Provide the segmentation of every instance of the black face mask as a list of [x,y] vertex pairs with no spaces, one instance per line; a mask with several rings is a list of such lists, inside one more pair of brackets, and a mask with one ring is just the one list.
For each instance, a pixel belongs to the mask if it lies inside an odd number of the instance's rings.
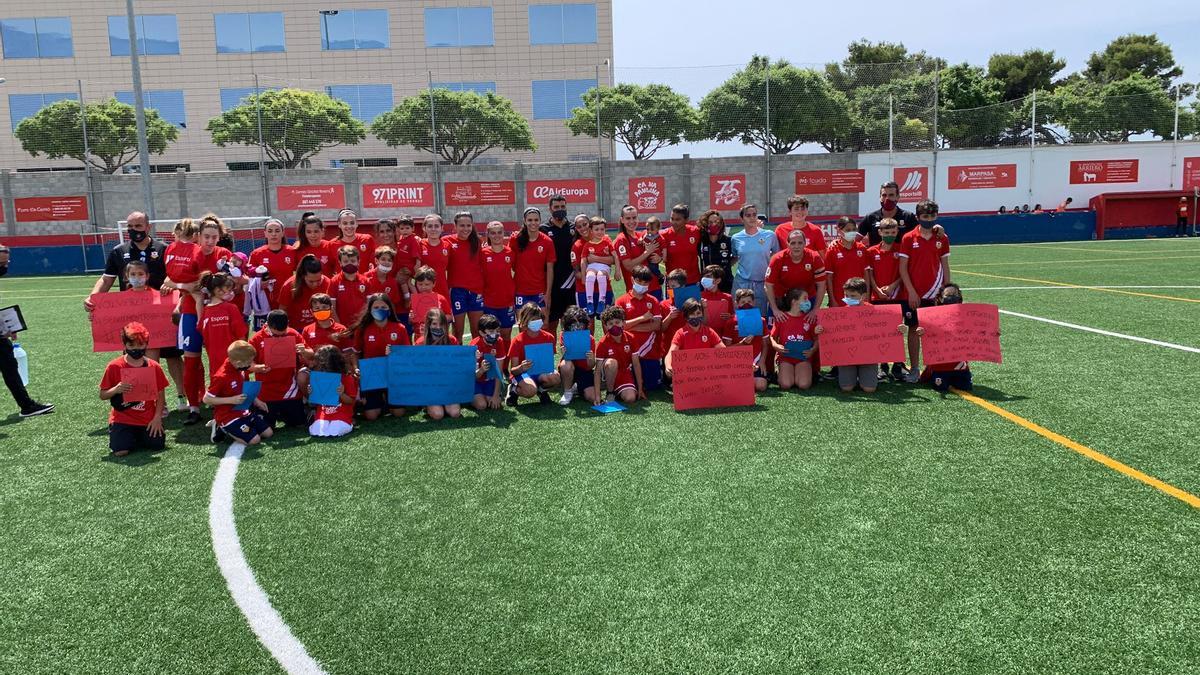
[[134,243],[140,243],[146,240],[148,236],[147,232],[131,229],[130,228],[127,232],[131,241]]
[[696,317],[687,319],[687,323],[693,327],[699,327],[703,321],[703,317]]
[[948,294],[943,296],[942,301],[942,305],[954,304],[958,304],[962,303],[962,299],[961,295],[953,294]]
[[137,360],[142,359],[145,355],[147,349],[137,349],[127,348],[124,353],[132,359]]
[[552,217],[557,220],[561,221],[566,219],[567,215],[567,210],[562,209],[552,211]]

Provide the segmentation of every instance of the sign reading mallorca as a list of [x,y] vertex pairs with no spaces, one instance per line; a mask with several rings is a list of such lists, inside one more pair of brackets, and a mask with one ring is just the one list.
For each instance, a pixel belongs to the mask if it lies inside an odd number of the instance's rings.
[[799,171],[795,172],[795,191],[800,194],[827,194],[860,193],[865,190],[865,170],[859,169],[839,170]]
[[747,200],[747,187],[745,174],[725,174],[723,175],[711,175],[709,188],[710,194],[710,209],[729,211],[739,210]]
[[472,206],[511,205],[515,204],[515,183],[511,181],[497,181],[493,182],[445,182],[445,201],[448,206]]
[[899,185],[899,202],[904,203],[915,203],[929,198],[929,167],[903,167],[893,169],[893,181]]
[[57,196],[55,197],[31,197],[14,199],[14,206],[16,222],[66,221],[88,220],[87,196]]
[[552,196],[562,195],[568,203],[596,203],[596,183],[594,179],[536,180],[526,180],[526,204],[545,205]]
[[1017,164],[994,164],[987,165],[949,166],[948,171],[948,186],[950,190],[965,189],[978,189],[1011,188],[1016,187]]
[[629,179],[629,194],[628,203],[634,206],[642,213],[665,213],[665,177],[638,177]]
[[279,210],[291,210],[340,209],[345,208],[345,199],[344,186],[339,184],[328,185],[305,185],[277,186],[276,191],[277,203]]
[[1135,159],[1120,160],[1070,161],[1070,184],[1137,183],[1139,170],[1139,160]]
[[416,207],[434,207],[434,191],[432,183],[404,183],[402,184],[365,184],[362,188],[362,203],[364,208],[393,208]]

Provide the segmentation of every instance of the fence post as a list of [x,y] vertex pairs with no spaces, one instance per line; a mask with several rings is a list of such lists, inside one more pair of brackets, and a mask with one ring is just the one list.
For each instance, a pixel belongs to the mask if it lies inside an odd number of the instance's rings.
[[605,209],[604,201],[602,196],[604,192],[603,167],[603,138],[601,132],[601,108],[602,104],[600,72],[600,64],[595,65],[595,73],[597,85],[596,88],[596,116],[597,138],[597,216],[604,217]]
[[1174,106],[1174,122],[1172,140],[1172,164],[1171,168],[1169,189],[1175,189],[1175,185],[1174,181],[1178,164],[1179,115],[1180,99],[1180,87],[1177,83],[1176,88],[1176,94]]
[[0,198],[2,196],[4,221],[7,225],[6,229],[9,236],[15,236],[17,233],[17,225],[15,215],[15,206],[12,194],[11,181],[12,169],[2,169],[0,172]]
[[346,206],[357,213],[361,213],[361,182],[359,174],[359,166],[352,163],[344,163],[340,170],[342,174],[342,179],[344,190],[346,194]]
[[94,231],[98,228],[99,224],[96,215],[94,203],[93,186],[91,166],[89,160],[90,150],[87,126],[85,101],[82,88],[81,79],[77,79],[77,89],[80,111],[84,158],[85,182],[85,191],[88,207],[88,215]]
[[254,72],[254,88],[259,146],[259,174],[263,205],[263,215],[271,215],[265,156],[265,144],[260,96],[261,91],[258,74]]
[[940,71],[935,71],[934,75],[933,96],[932,140],[932,147],[935,153],[938,148],[938,120],[940,100]]
[[[770,62],[768,58],[765,74],[765,123],[766,133],[764,147],[765,198],[764,203],[765,212],[770,218],[771,208],[771,150],[770,145],[771,131],[770,77]],[[748,193],[745,201],[749,201]]]
[[150,174],[149,155],[144,106],[144,100],[139,59],[135,16],[132,0],[126,0],[126,13],[130,51],[132,83],[134,96],[135,117],[138,141],[141,182],[146,213],[150,221],[156,218],[153,195],[152,180]]
[[435,201],[435,212],[440,212],[442,208],[443,202],[442,185],[440,171],[440,165],[437,142],[435,100],[434,95],[432,75],[432,70],[426,72],[428,76],[429,97],[431,121],[431,131],[434,177]]
[[176,168],[176,176],[179,207],[179,218],[184,218],[188,216],[189,211],[187,185],[187,171],[182,167]]
[[[517,213],[520,214],[527,205],[524,197],[525,193],[524,166],[522,161],[518,159],[513,162],[514,199]],[[518,229],[524,226],[523,217],[519,217],[517,223]]]
[[1035,89],[1032,93],[1031,120],[1031,135],[1030,146],[1032,150],[1036,145],[1036,125],[1037,103],[1037,92]]
[[889,142],[888,147],[889,153],[894,153],[894,131],[893,124],[894,126],[893,105],[893,95],[889,94],[888,103],[888,134]]
[[692,199],[692,161],[689,153],[684,153],[682,157],[683,189],[681,193],[679,203],[691,205]]

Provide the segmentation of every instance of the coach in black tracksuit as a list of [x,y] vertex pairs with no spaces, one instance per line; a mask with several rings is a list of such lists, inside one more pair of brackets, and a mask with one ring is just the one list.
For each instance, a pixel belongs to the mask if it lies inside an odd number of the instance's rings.
[[868,238],[871,246],[879,244],[882,240],[877,227],[878,222],[885,218],[895,219],[899,225],[897,241],[906,233],[918,227],[918,223],[915,213],[906,211],[898,205],[899,191],[898,184],[892,180],[881,185],[880,190],[880,202],[881,208],[869,214],[863,218],[858,227],[858,232]]
[[550,221],[540,226],[540,231],[548,236],[553,241],[556,257],[554,265],[550,297],[546,298],[548,305],[548,312],[546,330],[552,334],[556,332],[558,322],[568,307],[574,305],[576,300],[575,287],[575,270],[571,261],[571,251],[577,237],[574,226],[567,219],[567,203],[565,197],[556,194],[549,199]]

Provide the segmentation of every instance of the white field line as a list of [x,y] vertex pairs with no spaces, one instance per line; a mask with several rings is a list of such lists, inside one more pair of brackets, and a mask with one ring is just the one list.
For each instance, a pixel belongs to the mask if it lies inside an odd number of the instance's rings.
[[1091,327],[1005,310],[1001,309],[998,313],[1037,321],[1068,328],[1121,339],[1193,353],[1200,354],[1200,348],[1192,347],[1146,338],[1108,331]]
[[1092,285],[1088,286],[1007,286],[963,288],[962,291],[996,291],[1019,290],[1078,290],[1101,289],[1200,289],[1200,285]]
[[241,458],[245,449],[243,444],[235,443],[230,446],[221,460],[213,483],[209,508],[209,520],[214,553],[231,595],[257,637],[285,671],[292,674],[325,673],[320,665],[313,659],[270,603],[270,599],[258,583],[243,553],[237,533],[233,510],[233,490]]

